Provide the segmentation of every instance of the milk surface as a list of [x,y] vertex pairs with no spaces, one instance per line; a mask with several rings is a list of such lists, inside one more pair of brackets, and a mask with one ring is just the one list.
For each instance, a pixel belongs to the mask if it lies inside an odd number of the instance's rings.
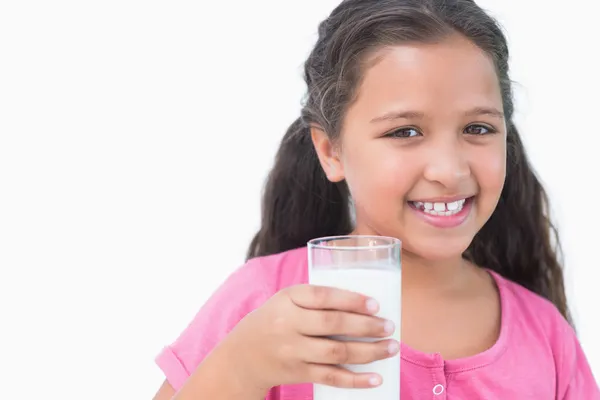
[[[399,266],[392,266],[384,264],[371,264],[365,267],[358,264],[347,268],[313,269],[309,271],[309,283],[316,285],[334,287],[360,293],[373,298],[379,302],[380,310],[377,316],[393,321],[397,329],[390,337],[400,342],[401,301],[401,271]],[[360,389],[346,389],[314,384],[314,400],[400,400],[400,355],[390,358],[363,365],[342,365],[351,371],[361,373],[368,372],[381,374],[383,381],[382,385],[376,388]],[[376,341],[381,339],[368,339],[364,340]]]

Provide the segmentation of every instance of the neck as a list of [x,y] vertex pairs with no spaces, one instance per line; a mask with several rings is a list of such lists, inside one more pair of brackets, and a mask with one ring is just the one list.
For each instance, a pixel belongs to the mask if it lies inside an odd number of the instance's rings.
[[[430,261],[424,259],[414,254],[402,249],[402,289],[404,293],[416,291],[422,294],[437,293],[446,293],[459,290],[464,287],[470,271],[472,272],[472,264],[463,259],[461,255],[450,259]],[[376,231],[365,226],[357,226],[350,235],[379,235]]]
[[402,269],[403,291],[408,292],[415,290],[422,292],[428,292],[443,293],[460,289],[467,280],[469,269],[469,264],[461,256],[453,259],[432,261],[422,259],[406,251],[403,251],[402,258]]

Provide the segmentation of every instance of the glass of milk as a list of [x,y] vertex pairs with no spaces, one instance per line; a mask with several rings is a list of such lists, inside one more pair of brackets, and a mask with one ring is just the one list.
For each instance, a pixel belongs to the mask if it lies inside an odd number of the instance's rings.
[[[334,287],[363,294],[377,300],[380,306],[377,316],[393,321],[397,330],[389,337],[400,342],[401,314],[401,240],[393,238],[378,236],[354,236],[319,237],[308,242],[308,255],[309,283],[314,285]],[[343,365],[341,366],[355,372],[378,373],[383,379],[383,383],[379,387],[364,389],[346,389],[314,384],[314,400],[398,400],[400,396],[400,355],[391,358],[361,365]],[[382,339],[368,338],[360,339],[354,338],[352,340],[376,341]],[[343,337],[334,337],[338,340],[350,340]]]

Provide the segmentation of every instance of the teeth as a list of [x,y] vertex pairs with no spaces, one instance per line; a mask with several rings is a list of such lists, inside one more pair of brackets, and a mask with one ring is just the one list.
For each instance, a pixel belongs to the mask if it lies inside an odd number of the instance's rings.
[[452,202],[448,203],[438,202],[433,203],[429,202],[413,202],[414,206],[419,209],[428,214],[442,216],[450,216],[456,214],[461,211],[465,203],[466,199],[462,199]]
[[446,210],[446,203],[441,203],[437,202],[433,204],[433,209],[438,212],[441,212]]
[[456,202],[447,203],[447,208],[449,211],[453,211],[458,209],[459,205],[458,201],[454,201]]

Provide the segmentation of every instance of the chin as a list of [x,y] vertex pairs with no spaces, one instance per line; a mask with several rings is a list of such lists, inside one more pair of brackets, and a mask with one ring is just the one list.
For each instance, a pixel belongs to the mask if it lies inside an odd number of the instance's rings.
[[458,238],[433,240],[430,238],[424,238],[420,239],[402,241],[403,251],[413,254],[412,255],[427,261],[442,261],[461,258],[463,254],[468,248],[473,238]]

